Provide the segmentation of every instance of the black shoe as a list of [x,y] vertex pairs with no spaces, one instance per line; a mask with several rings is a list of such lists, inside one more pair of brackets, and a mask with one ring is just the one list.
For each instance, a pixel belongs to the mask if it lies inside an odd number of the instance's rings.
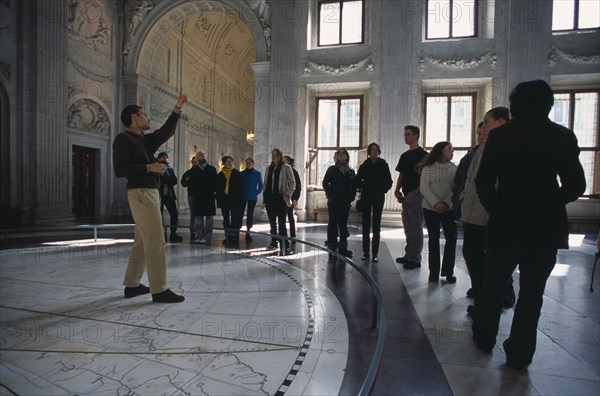
[[379,257],[375,256],[372,258],[372,262],[377,263],[378,262],[378,258]]
[[508,308],[512,308],[514,306],[516,297],[515,294],[514,290],[512,290],[503,295],[502,302],[502,307],[508,309]]
[[370,259],[370,255],[368,253],[364,253],[361,259],[363,261],[368,261]]
[[179,243],[183,241],[183,237],[182,237],[174,232],[172,232],[170,236],[169,241],[172,243]]
[[267,250],[276,250],[278,249],[278,245],[277,242],[273,242],[267,246]]
[[412,261],[408,261],[407,263],[403,265],[403,268],[406,269],[413,269],[420,268],[421,266],[421,264],[417,262]]
[[531,361],[527,361],[526,359],[522,358],[517,358],[515,355],[519,354],[512,349],[509,339],[508,339],[503,342],[503,348],[506,354],[506,365],[511,368],[519,370],[522,370],[526,368],[531,364]]
[[477,293],[477,291],[472,288],[469,288],[466,293],[466,297],[469,298],[474,298]]
[[407,264],[409,261],[409,259],[405,256],[403,257],[396,258],[395,262],[401,264]]
[[168,303],[175,303],[182,302],[185,300],[184,296],[176,294],[169,289],[166,290],[160,293],[152,294],[152,298],[153,302]]
[[142,284],[141,284],[136,287],[125,287],[124,292],[124,297],[127,298],[131,298],[139,295],[148,294],[150,291],[149,287],[146,286]]
[[456,277],[452,275],[448,275],[447,277],[446,275],[446,281],[451,284],[452,284],[456,283],[457,279]]
[[483,352],[488,354],[492,353],[492,351],[495,345],[495,343],[485,341],[481,340],[473,334],[473,339],[478,349]]
[[428,280],[430,282],[434,283],[439,281],[439,276],[435,275],[429,275]]

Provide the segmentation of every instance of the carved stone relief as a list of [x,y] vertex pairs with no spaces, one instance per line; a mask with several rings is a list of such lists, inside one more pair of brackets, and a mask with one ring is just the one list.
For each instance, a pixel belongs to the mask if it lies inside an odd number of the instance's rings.
[[207,124],[203,122],[194,120],[192,119],[187,119],[186,122],[186,131],[191,132],[198,134],[198,133],[203,134],[216,133],[217,129],[213,126]]
[[194,25],[203,38],[207,41],[208,41],[210,34],[211,29],[215,26],[211,24],[210,24],[206,15],[202,14],[200,14],[197,19]]
[[127,56],[129,54],[132,40],[141,24],[148,14],[154,7],[151,1],[147,0],[140,0],[126,11],[125,20],[125,35],[123,51],[124,60],[124,64],[126,64]]
[[4,62],[1,62],[0,60],[0,73],[3,75],[6,80],[10,80],[10,65]]
[[110,121],[107,113],[103,107],[98,103],[90,99],[81,99],[72,104],[67,115],[67,126],[71,128],[86,131],[93,132],[104,135],[110,135]]
[[304,71],[304,76],[308,76],[315,69],[331,75],[340,75],[347,74],[358,71],[362,69],[366,70],[368,72],[374,72],[374,65],[370,56],[355,63],[350,64],[346,65],[330,65],[318,64],[306,59],[303,71]]
[[553,45],[550,45],[550,52],[548,56],[547,64],[550,66],[555,66],[560,59],[562,59],[572,63],[583,64],[596,64],[600,63],[600,55],[596,54],[590,55],[584,55],[569,53],[560,49]]
[[68,19],[68,37],[76,42],[97,52],[102,49],[108,50],[110,39],[110,33],[102,7],[97,2],[90,0],[71,0],[68,10],[69,14]]
[[78,63],[70,57],[68,57],[68,62],[76,69],[79,74],[92,81],[99,82],[112,82],[113,80],[110,75],[101,75],[91,71],[86,68]]
[[493,67],[495,67],[497,63],[497,53],[492,49],[480,57],[459,59],[443,59],[435,58],[422,53],[419,64],[419,69],[421,72],[425,71],[426,65],[428,63],[438,67],[457,70],[468,69],[477,67],[486,62],[490,62]]

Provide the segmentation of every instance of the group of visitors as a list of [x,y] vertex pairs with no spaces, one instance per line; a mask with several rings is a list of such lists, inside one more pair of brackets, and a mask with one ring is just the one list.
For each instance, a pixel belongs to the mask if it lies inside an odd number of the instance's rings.
[[[287,237],[286,219],[289,223],[291,237],[295,239],[296,231],[293,209],[297,206],[301,191],[301,179],[294,165],[294,159],[289,156],[284,156],[279,149],[273,149],[271,165],[267,169],[264,181],[261,172],[254,168],[255,163],[253,158],[246,158],[245,169],[240,171],[233,166],[233,158],[225,155],[221,160],[222,169],[218,172],[212,165],[207,163],[205,151],[200,151],[192,159],[192,167],[183,174],[181,185],[187,188],[190,211],[190,230],[192,242],[200,244],[211,244],[213,228],[213,218],[216,213],[216,207],[221,209],[225,233],[224,246],[239,245],[239,231],[242,227],[244,214],[246,217],[246,243],[251,243],[253,239],[250,232],[254,224],[254,213],[258,197],[262,192],[271,228],[271,234]],[[295,243],[283,238],[273,237],[269,248],[278,248],[278,242],[283,240],[285,250],[289,253],[295,249]]]
[[[536,348],[536,335],[546,282],[556,262],[557,249],[568,248],[568,225],[565,205],[583,194],[586,187],[584,172],[578,157],[580,152],[574,132],[550,121],[548,115],[554,103],[554,93],[545,81],[536,80],[519,83],[510,94],[510,110],[501,106],[488,110],[477,130],[478,144],[469,150],[458,166],[453,163],[453,146],[448,140],[436,143],[429,153],[419,146],[420,129],[410,124],[404,128],[404,138],[409,150],[402,154],[395,169],[399,173],[394,194],[401,206],[406,240],[405,255],[396,259],[407,271],[421,267],[423,240],[423,217],[428,231],[429,282],[438,282],[441,275],[449,284],[457,281],[454,273],[458,222],[462,222],[464,233],[463,253],[471,281],[467,296],[475,300],[470,309],[474,343],[483,352],[491,352],[495,344],[502,307],[514,306],[515,298],[512,275],[518,264],[520,288],[509,338],[503,344],[508,366],[519,369],[530,365]],[[151,122],[143,109],[135,105],[127,106],[120,115],[126,130],[114,139],[113,162],[116,176],[127,178],[128,199],[135,222],[135,237],[123,283],[125,299],[152,292],[153,302],[181,302],[185,298],[167,289],[165,240],[162,236],[161,205],[167,206],[171,216],[171,242],[177,242],[173,179],[165,152],[156,160],[153,153],[174,134],[186,96],[180,91],[174,110],[164,125],[154,133],[145,134]],[[210,243],[216,202],[223,214],[226,243],[238,243],[243,213],[248,208],[247,230],[251,230],[257,197],[262,191],[272,236],[270,247],[291,248],[287,235],[286,220],[290,216],[290,236],[296,236],[292,212],[299,199],[300,181],[293,159],[274,149],[263,181],[251,158],[246,160],[246,169],[241,172],[234,168],[232,156],[223,157],[220,172],[206,162],[206,154],[200,150],[192,160],[193,167],[183,175],[182,184],[187,187],[193,238],[198,243]],[[367,149],[367,158],[356,172],[350,167],[348,150],[339,148],[323,179],[328,209],[327,246],[348,257],[354,256],[348,248],[348,217],[357,192],[361,194],[356,206],[362,215],[362,260],[378,261],[381,221],[386,194],[393,184],[388,164],[382,159],[379,145],[371,142]],[[443,258],[440,258],[440,226],[445,238]],[[148,272],[149,288],[140,283],[145,267]]]

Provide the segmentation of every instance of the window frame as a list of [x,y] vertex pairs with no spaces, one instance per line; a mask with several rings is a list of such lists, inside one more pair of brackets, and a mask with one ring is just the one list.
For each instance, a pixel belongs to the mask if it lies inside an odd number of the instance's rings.
[[[446,131],[446,141],[449,141],[455,151],[467,151],[476,144],[476,135],[477,115],[476,111],[477,107],[477,92],[470,92],[468,93],[450,93],[446,94],[426,93],[423,96],[423,130],[422,135],[423,147],[427,150],[431,150],[432,146],[426,146],[427,140],[427,98],[432,97],[443,97],[448,98],[447,106]],[[452,97],[472,97],[472,110],[470,140],[470,146],[466,147],[462,146],[455,146],[452,142],[450,134],[452,115],[451,113]]]
[[[598,30],[600,26],[588,28],[579,28],[579,12],[580,8],[579,6],[581,0],[574,0],[574,12],[573,16],[572,27],[567,29],[558,29],[556,30],[552,29],[552,33],[579,32],[591,31]],[[553,17],[554,15],[554,0],[552,1],[553,7]]]
[[[309,150],[310,154],[307,164],[307,174],[308,172],[307,182],[308,186],[317,190],[323,190],[322,186],[319,182],[318,176],[319,162],[319,151],[334,151],[340,148],[340,135],[341,125],[340,121],[341,111],[341,101],[349,99],[358,99],[360,112],[359,119],[359,142],[358,146],[343,146],[349,151],[355,151],[359,152],[364,149],[365,135],[364,125],[365,119],[364,107],[365,103],[365,95],[361,94],[356,94],[352,95],[332,96],[315,96],[315,121],[315,132],[313,138],[314,145]],[[333,100],[337,101],[336,146],[319,146],[319,100]],[[315,176],[312,172],[316,172]]]
[[[575,114],[575,95],[579,93],[595,93],[598,95],[597,108],[597,114],[598,116],[596,133],[600,135],[600,88],[591,88],[587,89],[584,88],[580,89],[560,89],[554,90],[554,94],[569,94],[569,105],[568,124],[567,128],[573,131],[577,137],[577,133],[574,128]],[[600,160],[600,137],[599,135],[596,141],[596,146],[589,146],[583,147],[579,146],[580,152],[589,151],[595,153],[594,157],[593,172],[591,183],[593,183],[590,189],[591,193],[582,195],[582,197],[596,197],[600,196],[600,169],[600,164],[596,161]]]
[[429,23],[430,13],[428,12],[429,8],[429,2],[437,0],[426,0],[424,9],[425,15],[425,41],[446,40],[455,40],[464,39],[475,38],[479,37],[479,24],[480,20],[479,15],[479,0],[474,0],[474,30],[473,35],[465,36],[453,36],[453,13],[454,9],[453,5],[456,0],[449,0],[449,37],[441,37],[429,38]]
[[[365,0],[317,0],[317,16],[316,23],[317,27],[316,48],[324,48],[337,46],[356,45],[360,45],[365,43]],[[352,2],[356,1],[360,1],[362,7],[361,30],[361,40],[358,42],[346,43],[342,43],[343,17],[343,3]],[[340,19],[338,35],[338,43],[328,44],[321,44],[321,4],[334,4],[338,2],[340,6],[339,13],[340,13],[339,17]]]

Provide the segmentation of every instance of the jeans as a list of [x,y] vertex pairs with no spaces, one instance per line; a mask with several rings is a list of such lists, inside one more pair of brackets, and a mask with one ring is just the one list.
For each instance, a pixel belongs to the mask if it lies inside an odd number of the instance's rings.
[[[371,218],[372,220],[373,231],[372,248],[372,253],[375,258],[378,254],[380,241],[381,221],[382,213],[385,200],[385,195],[380,196],[372,200],[364,200],[363,203],[362,219],[363,237],[363,252],[365,255],[369,255],[370,249],[369,249],[371,242],[370,238]],[[371,215],[371,210],[372,212],[372,218]]]
[[257,201],[249,201],[243,200],[241,203],[241,215],[243,219],[243,217],[246,210],[246,206],[247,204],[247,209],[246,228],[248,231],[252,228],[254,223],[253,219],[254,215],[254,211]]
[[[287,206],[282,197],[280,196],[274,196],[266,199],[265,204],[270,225],[270,234],[273,235],[287,236],[286,220],[287,212]],[[272,245],[276,244],[278,238],[272,237]],[[289,241],[285,240],[285,249],[289,248]]]
[[444,232],[445,241],[441,272],[441,276],[449,276],[453,275],[456,251],[457,231],[457,226],[454,220],[454,216],[452,210],[439,214],[435,211],[427,209],[423,209],[423,213],[425,220],[428,232],[429,264],[430,276],[436,277],[440,275],[440,224]]
[[404,196],[404,201],[402,204],[402,218],[404,230],[406,238],[405,255],[407,259],[413,262],[420,263],[422,259],[423,239],[423,219],[422,204],[423,196],[415,190],[413,190]]

